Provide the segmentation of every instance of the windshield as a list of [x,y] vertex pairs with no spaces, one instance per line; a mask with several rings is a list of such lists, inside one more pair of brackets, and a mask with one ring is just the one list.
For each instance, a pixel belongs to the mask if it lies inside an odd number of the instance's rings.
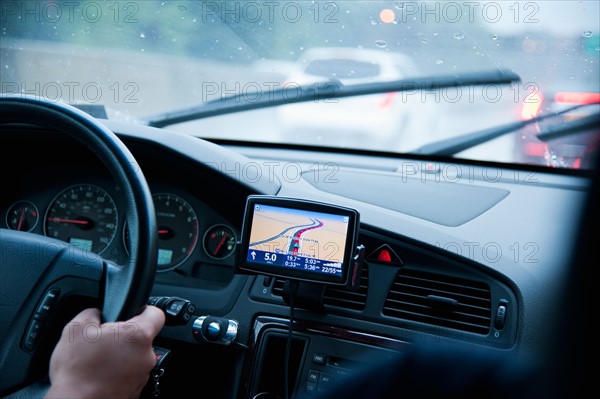
[[[285,88],[290,99],[309,86],[327,81],[350,88],[355,85],[445,76],[462,76],[489,71],[508,70],[521,76],[521,82],[422,89],[418,84],[404,90],[342,98],[328,98],[192,120],[167,126],[173,130],[205,138],[409,153],[439,141],[563,110],[574,105],[600,102],[600,70],[599,1],[494,2],[308,1],[2,1],[0,12],[0,80],[2,93],[23,93],[76,104],[104,105],[108,118],[145,124],[151,117],[184,107],[200,106],[234,95],[240,103],[262,102],[275,91]],[[453,155],[462,158],[574,168],[589,168],[598,149],[598,127],[590,127],[543,141],[538,134],[598,112],[599,105],[590,105],[516,129]]]

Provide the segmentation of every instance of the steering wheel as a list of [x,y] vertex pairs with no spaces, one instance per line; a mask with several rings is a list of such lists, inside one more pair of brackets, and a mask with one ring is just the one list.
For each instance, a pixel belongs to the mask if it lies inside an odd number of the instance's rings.
[[40,353],[51,351],[50,345],[39,339],[45,329],[58,319],[55,309],[56,301],[74,295],[85,295],[97,298],[102,302],[102,322],[123,321],[139,313],[146,303],[152,287],[156,270],[157,244],[156,218],[151,194],[147,183],[133,156],[116,135],[94,118],[72,106],[31,97],[0,95],[0,129],[5,130],[7,124],[26,124],[40,126],[69,135],[86,146],[102,160],[120,188],[130,237],[130,255],[128,264],[119,265],[92,253],[57,240],[35,234],[0,228],[0,334],[2,341],[0,348],[0,396],[32,383],[32,367],[39,367]]

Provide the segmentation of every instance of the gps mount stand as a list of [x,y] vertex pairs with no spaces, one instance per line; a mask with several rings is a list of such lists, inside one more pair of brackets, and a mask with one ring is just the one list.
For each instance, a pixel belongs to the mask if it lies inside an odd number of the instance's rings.
[[[320,313],[327,313],[324,304],[324,295],[327,284],[292,280],[286,280],[283,288],[282,297],[285,303],[290,307],[292,295],[295,308],[296,307]],[[348,283],[343,287],[347,290],[352,291],[359,291],[362,274],[365,251],[364,245],[360,245],[356,247],[349,272]]]
[[[286,280],[283,288],[282,297],[285,303],[289,306],[291,305],[291,297],[294,296],[294,305],[295,307],[320,313],[326,313],[323,301],[324,292],[326,287],[325,285],[320,283]],[[294,284],[297,286],[294,290]]]

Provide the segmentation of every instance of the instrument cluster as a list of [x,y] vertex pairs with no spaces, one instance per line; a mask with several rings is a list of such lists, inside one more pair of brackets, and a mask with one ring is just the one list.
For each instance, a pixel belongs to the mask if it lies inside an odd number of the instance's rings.
[[[48,192],[35,192],[23,198],[16,199],[0,212],[3,216],[5,228],[45,235],[93,252],[118,263],[129,256],[129,235],[125,216],[121,210],[117,199],[118,187],[103,181],[91,183],[86,182],[66,185],[52,194]],[[236,248],[237,232],[225,219],[198,199],[186,192],[172,187],[155,187],[151,186],[157,220],[158,238],[157,271],[162,272],[171,271],[200,262],[232,264],[232,256]]]

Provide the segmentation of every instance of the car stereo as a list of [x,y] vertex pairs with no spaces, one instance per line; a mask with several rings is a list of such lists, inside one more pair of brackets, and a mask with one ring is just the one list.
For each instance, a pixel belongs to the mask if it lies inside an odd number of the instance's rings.
[[353,253],[356,247],[359,213],[353,209],[312,201],[269,196],[248,196],[236,266],[237,272],[263,274],[304,281],[337,285],[347,285],[350,267],[353,261]]

